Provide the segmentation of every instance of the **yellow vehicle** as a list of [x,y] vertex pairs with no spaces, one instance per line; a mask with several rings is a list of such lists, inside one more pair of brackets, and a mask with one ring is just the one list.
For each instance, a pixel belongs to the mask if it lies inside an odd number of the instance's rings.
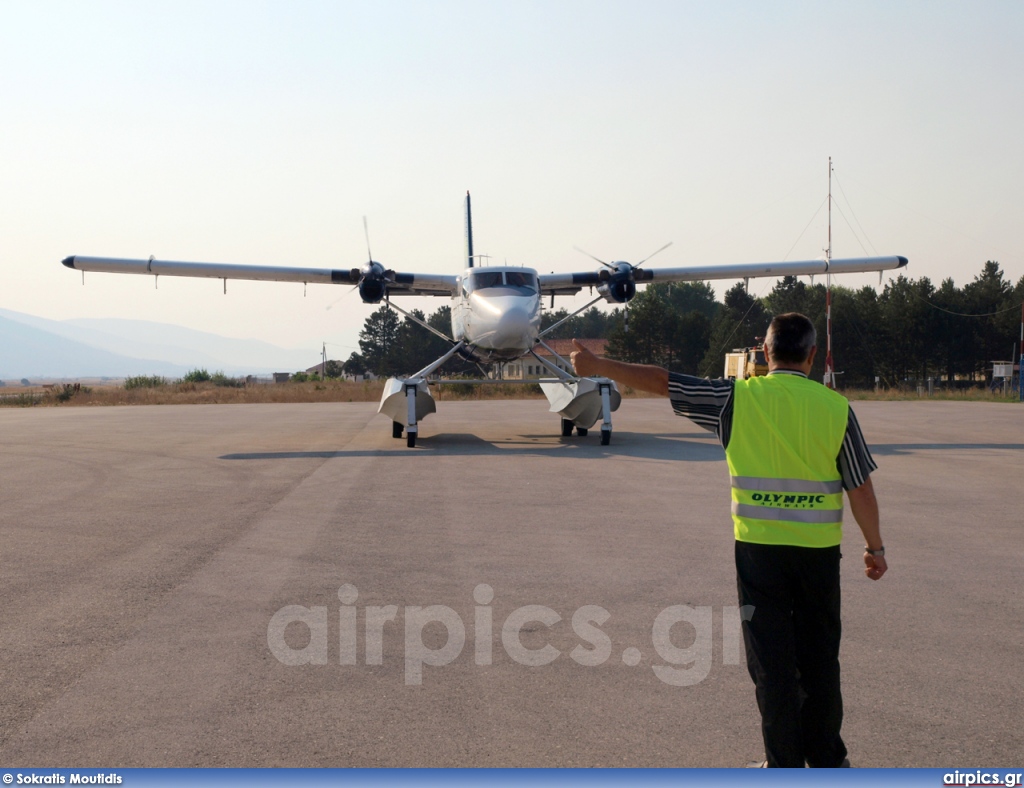
[[733,380],[751,378],[749,377],[768,375],[768,366],[762,342],[753,347],[745,348],[738,348],[726,354],[725,361],[724,378]]

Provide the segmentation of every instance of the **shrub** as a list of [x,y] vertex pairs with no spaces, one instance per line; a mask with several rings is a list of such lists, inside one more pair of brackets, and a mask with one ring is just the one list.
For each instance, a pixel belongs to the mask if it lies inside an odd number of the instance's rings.
[[300,371],[291,375],[290,380],[292,382],[306,382],[310,380],[309,374],[304,371]]
[[211,380],[211,374],[204,368],[196,368],[187,373],[182,379],[183,382],[196,383],[206,382]]
[[123,387],[127,390],[139,388],[155,388],[163,386],[167,383],[166,379],[160,376],[152,375],[154,376],[139,376],[129,377],[124,380]]
[[5,395],[0,398],[0,406],[29,407],[41,404],[44,398],[40,395],[27,393],[20,393],[15,395]]
[[241,388],[245,386],[245,382],[244,379],[233,378],[225,375],[223,371],[216,371],[209,379],[215,386],[235,388]]

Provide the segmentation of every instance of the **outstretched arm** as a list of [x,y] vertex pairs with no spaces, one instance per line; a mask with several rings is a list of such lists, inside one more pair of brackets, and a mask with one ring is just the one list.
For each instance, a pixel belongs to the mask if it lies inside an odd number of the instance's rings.
[[[879,550],[884,546],[880,534],[880,519],[878,506],[870,476],[861,486],[847,492],[851,510],[865,538],[865,546],[872,550]],[[879,579],[887,571],[887,564],[884,556],[874,556],[869,553],[865,552],[864,557],[866,576],[873,580]]]
[[602,376],[610,378],[625,386],[663,396],[668,396],[668,371],[660,367],[651,365],[631,364],[598,357],[574,339],[573,343],[574,349],[570,356],[576,374],[582,377]]

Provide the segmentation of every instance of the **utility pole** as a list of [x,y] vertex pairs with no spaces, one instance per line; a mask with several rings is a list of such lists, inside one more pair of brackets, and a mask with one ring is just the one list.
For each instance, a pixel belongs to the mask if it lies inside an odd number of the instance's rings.
[[322,363],[321,380],[326,380],[326,347],[325,342],[322,345]]
[[[1020,342],[1020,351],[1018,373],[1018,383],[1019,401],[1024,402],[1024,373],[1024,303],[1022,303],[1021,325]],[[1012,367],[1011,372],[1012,375]]]

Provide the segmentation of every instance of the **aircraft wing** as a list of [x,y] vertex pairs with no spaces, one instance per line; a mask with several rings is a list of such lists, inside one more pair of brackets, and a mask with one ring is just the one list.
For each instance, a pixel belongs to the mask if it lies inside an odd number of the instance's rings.
[[[167,261],[151,258],[147,260],[81,256],[69,256],[62,261],[66,267],[81,271],[162,276],[197,277],[202,278],[279,281],[290,282],[359,285],[367,273],[366,268],[338,269]],[[385,270],[377,263],[372,263],[387,280],[388,295],[422,295],[450,297],[455,290],[457,277],[452,275],[403,273]]]
[[627,263],[617,262],[595,271],[543,274],[539,276],[541,292],[547,295],[573,295],[585,287],[599,287],[612,284],[618,279],[635,283],[691,281],[808,275],[822,275],[828,273],[872,272],[896,269],[907,265],[907,258],[899,256],[842,259],[801,261],[655,268],[632,267]]

